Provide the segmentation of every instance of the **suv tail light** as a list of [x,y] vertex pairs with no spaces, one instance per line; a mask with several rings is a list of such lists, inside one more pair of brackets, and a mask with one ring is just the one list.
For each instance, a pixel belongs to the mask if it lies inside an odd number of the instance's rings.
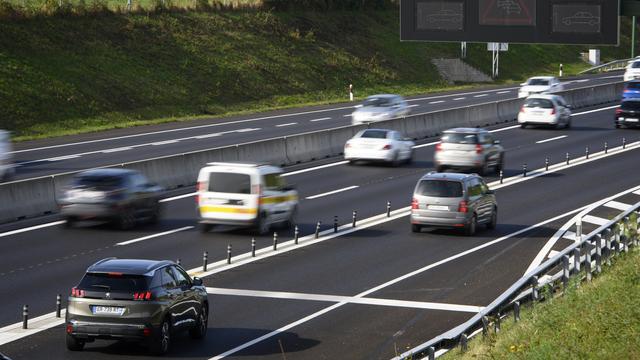
[[436,152],[441,151],[442,151],[442,143],[438,143],[437,145],[436,143],[435,150]]
[[150,300],[152,299],[152,295],[151,291],[143,291],[141,292],[135,292],[134,295],[134,300],[141,301]]
[[419,204],[417,199],[413,197],[411,205],[411,209],[419,209]]
[[615,114],[617,115],[622,113],[624,111],[620,108],[618,108],[615,110]]
[[462,201],[460,201],[458,208],[458,212],[465,213],[469,212],[468,211],[468,205],[466,201],[464,200]]
[[382,150],[388,150],[392,149],[392,145],[391,144],[387,144],[383,146]]
[[351,145],[348,141],[345,145],[345,148],[350,148],[351,146]]
[[555,115],[556,113],[556,109],[554,108],[556,107],[552,108],[551,113],[551,115]]
[[476,152],[477,154],[481,154],[483,153],[483,149],[482,145],[478,144],[476,144]]
[[77,289],[75,286],[71,291],[71,297],[83,298],[85,295],[85,291],[80,289]]
[[525,113],[525,106],[523,106],[525,105],[521,106],[520,113]]

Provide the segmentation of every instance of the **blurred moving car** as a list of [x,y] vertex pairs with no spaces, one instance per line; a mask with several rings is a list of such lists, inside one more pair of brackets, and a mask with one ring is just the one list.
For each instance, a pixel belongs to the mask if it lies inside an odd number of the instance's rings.
[[616,109],[615,114],[615,128],[628,127],[640,127],[640,98],[637,99],[628,99],[622,101],[620,107]]
[[488,229],[496,228],[498,208],[494,193],[480,176],[475,174],[443,173],[430,172],[422,177],[417,183],[413,195],[410,220],[412,232],[420,232],[424,227],[437,228],[462,228],[467,236],[471,236],[475,234],[478,224],[485,224]]
[[415,143],[409,139],[402,136],[399,132],[385,129],[367,129],[359,132],[352,138],[346,142],[344,149],[344,157],[349,163],[353,163],[358,160],[375,161],[384,161],[396,167],[402,161],[411,162],[413,158],[413,147]]
[[504,150],[498,140],[494,140],[492,134],[485,129],[477,128],[455,128],[444,131],[440,143],[436,145],[435,149],[434,160],[437,172],[442,172],[447,169],[471,170],[480,172],[483,175],[488,174],[490,169],[498,172],[504,168]]
[[622,97],[623,99],[640,98],[640,80],[636,81],[637,80],[633,80],[626,83],[625,83],[623,92]]
[[386,94],[380,94],[367,97],[362,105],[358,105],[351,116],[353,125],[359,124],[387,120],[409,115],[410,109],[406,101],[400,95]]
[[159,201],[161,197],[163,189],[156,184],[149,181],[140,173],[134,170],[105,168],[85,171],[77,174],[72,178],[71,183],[60,201],[62,214],[67,220],[66,225],[71,228],[78,220],[93,219],[111,220],[119,229],[127,229],[133,227],[140,220],[146,220],[152,223],[158,222],[161,212],[161,205]]
[[10,138],[10,134],[8,131],[0,130],[0,181],[9,181],[13,177],[15,170],[14,163],[13,165],[12,147]]
[[533,94],[538,94],[555,92],[564,90],[564,86],[556,77],[548,76],[539,76],[537,77],[533,77],[529,79],[524,83],[522,83],[518,95],[519,98],[525,98]]
[[571,127],[571,108],[564,100],[561,96],[555,95],[532,95],[527,98],[522,106],[517,118],[518,123],[524,128],[528,125],[543,125],[552,126],[556,128],[562,127],[567,128]]
[[89,267],[77,286],[73,287],[69,298],[65,317],[66,341],[67,348],[72,351],[81,351],[86,343],[97,339],[126,340],[136,340],[147,344],[152,353],[159,355],[166,354],[171,347],[172,335],[180,331],[188,331],[193,339],[204,339],[208,328],[208,317],[210,309],[206,290],[201,279],[191,278],[181,266],[170,261],[107,258],[99,261]]
[[294,226],[296,222],[298,203],[298,192],[291,186],[286,184],[282,168],[264,164],[210,163],[199,171],[197,183],[197,199],[200,228],[202,232],[209,232],[214,225],[229,225],[254,227],[262,235],[267,234],[272,225],[279,224]]
[[640,59],[635,59],[637,60],[630,61],[626,68],[623,78],[624,81],[629,81],[637,79],[640,79]]

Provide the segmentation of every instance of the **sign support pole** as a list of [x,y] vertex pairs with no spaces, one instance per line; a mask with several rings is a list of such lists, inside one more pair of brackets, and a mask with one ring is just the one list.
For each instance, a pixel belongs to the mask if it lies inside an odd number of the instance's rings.
[[631,58],[634,58],[635,56],[635,52],[636,32],[636,26],[637,28],[636,21],[636,16],[633,16],[632,19],[632,30],[631,49]]

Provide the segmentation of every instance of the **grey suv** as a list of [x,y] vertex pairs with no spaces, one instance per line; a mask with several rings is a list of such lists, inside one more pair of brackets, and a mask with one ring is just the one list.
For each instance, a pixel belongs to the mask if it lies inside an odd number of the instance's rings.
[[437,171],[441,172],[447,169],[473,170],[478,172],[482,175],[487,175],[491,169],[498,172],[504,168],[504,151],[499,141],[494,139],[491,133],[484,129],[476,128],[455,128],[444,131],[440,143],[436,145],[434,159]]
[[138,340],[147,344],[153,354],[166,354],[170,348],[172,333],[188,329],[192,338],[200,339],[205,336],[208,326],[208,313],[210,309],[207,298],[207,293],[201,279],[191,277],[178,265],[170,261],[161,261],[107,258],[90,266],[78,285],[71,290],[66,315],[66,345],[69,350],[80,351],[87,342],[92,342],[96,339],[115,339]]
[[423,227],[442,228],[458,228],[463,229],[466,235],[470,236],[475,233],[478,224],[484,224],[490,229],[495,228],[497,221],[497,213],[498,209],[496,199],[493,191],[489,189],[484,180],[476,174],[442,173],[431,172],[422,177],[418,182],[414,191],[411,207],[411,226],[413,232],[420,232]]

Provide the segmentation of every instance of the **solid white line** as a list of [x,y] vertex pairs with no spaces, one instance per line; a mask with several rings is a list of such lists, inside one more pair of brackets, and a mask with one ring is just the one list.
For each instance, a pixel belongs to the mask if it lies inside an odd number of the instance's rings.
[[430,104],[436,104],[443,103],[446,101],[440,100],[438,101],[434,101],[428,103]]
[[476,313],[482,310],[484,307],[476,306],[439,303],[399,300],[376,298],[361,298],[344,296],[287,292],[265,291],[206,287],[207,293],[213,295],[219,295],[253,297],[295,300],[320,301],[325,302],[341,302],[357,304],[396,307],[415,308],[437,310],[465,312]]
[[[370,294],[420,274],[434,268],[483,249],[493,245],[504,241],[562,218],[575,212],[571,211],[518,231],[486,243],[436,262],[372,288],[354,296],[354,298],[362,298]],[[278,329],[248,342],[235,347],[219,355],[213,357],[208,360],[215,360],[223,358],[236,353],[251,346],[288,330],[347,304],[347,302],[340,302],[282,327]]]
[[204,139],[209,138],[222,136],[225,133],[209,133],[211,134],[200,135],[195,137],[195,139]]
[[498,91],[500,92],[496,92],[496,94],[504,94],[512,92],[510,91]]
[[340,161],[333,163],[318,166],[310,168],[303,169],[286,173],[281,175],[282,176],[284,177],[314,171],[320,169],[332,167],[341,165],[348,164],[348,161],[344,160],[346,161]]
[[198,193],[194,192],[193,193],[189,193],[172,197],[166,198],[159,200],[160,203],[173,201],[189,197],[194,196]]
[[[495,91],[495,89],[493,90],[486,90],[471,92],[467,92],[452,94],[435,96],[422,98],[408,99],[407,102],[419,101],[428,100],[439,98],[445,98],[457,96],[469,96],[474,94],[485,93],[489,93]],[[514,87],[510,88],[505,88],[505,90],[512,90],[519,89],[519,87]]]
[[488,96],[488,94],[478,94],[480,95],[475,95],[474,98],[476,98]]
[[557,140],[568,137],[568,135],[561,135],[563,136],[559,136],[552,138],[546,139],[544,140],[536,141],[537,144],[540,144],[548,142]]
[[466,97],[461,97],[457,98],[454,98],[453,101],[457,101],[466,99]]
[[57,221],[38,225],[29,227],[6,232],[4,233],[0,233],[0,238],[9,236],[21,233],[39,229],[55,226],[63,224],[67,222],[64,220],[60,220],[62,221]]
[[409,108],[417,107],[421,105],[418,104],[414,104],[412,105],[408,105]]
[[520,125],[512,125],[514,126],[510,126],[502,128],[491,130],[488,132],[493,133],[500,132],[514,129],[519,128],[520,128]]
[[310,120],[310,122],[316,122],[328,120],[333,119],[330,117],[324,117],[326,118],[322,118]]
[[603,108],[585,111],[577,113],[572,114],[572,116],[575,116],[588,114],[602,111],[607,110],[614,109],[619,107],[619,105],[613,105],[615,106],[610,106]]
[[343,117],[349,117],[353,116],[350,114],[346,114],[348,115],[343,115]]
[[432,146],[436,144],[440,143],[440,141],[435,141],[437,142],[432,142],[424,144],[418,145],[413,146],[413,149],[416,149],[426,147]]
[[179,142],[179,140],[165,140],[167,141],[163,141],[151,143],[152,146],[158,146],[162,145],[171,144]]
[[99,151],[102,153],[111,153],[123,151],[131,150],[134,148],[132,147],[119,147],[121,148],[116,148],[104,150]]
[[584,222],[585,222],[599,226],[601,226],[609,222],[610,220],[603,218],[590,215],[587,215],[582,218],[583,223]]
[[589,79],[583,79],[579,80],[575,80],[576,83],[582,83],[590,81]]
[[358,188],[360,187],[357,185],[353,185],[355,186],[351,186],[336,190],[324,193],[306,197],[307,200],[310,200],[327,196],[342,192],[347,191]]
[[52,162],[65,160],[72,159],[80,157],[80,155],[66,155],[68,156],[63,156],[52,158],[41,160],[43,161],[47,161]]
[[296,122],[291,122],[293,123],[288,123],[276,125],[276,127],[283,127],[295,125],[299,124]]
[[615,201],[612,200],[604,204],[603,206],[619,210],[624,211],[625,211],[632,207],[632,205],[626,204],[621,202]]
[[163,236],[172,234],[183,231],[189,230],[194,228],[194,226],[186,226],[184,227],[167,231],[160,233],[158,233],[143,237],[126,241],[118,243],[116,243],[116,246],[122,246],[147,240]]

